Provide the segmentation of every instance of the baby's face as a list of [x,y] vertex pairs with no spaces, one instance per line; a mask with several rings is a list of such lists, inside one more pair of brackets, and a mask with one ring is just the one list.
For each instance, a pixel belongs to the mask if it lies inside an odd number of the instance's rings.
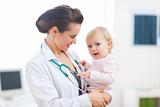
[[95,35],[88,38],[86,40],[88,48],[88,50],[91,55],[94,59],[99,59],[104,57],[108,55],[111,48],[111,47],[109,42],[108,44],[105,38],[102,34],[97,34],[99,35]]

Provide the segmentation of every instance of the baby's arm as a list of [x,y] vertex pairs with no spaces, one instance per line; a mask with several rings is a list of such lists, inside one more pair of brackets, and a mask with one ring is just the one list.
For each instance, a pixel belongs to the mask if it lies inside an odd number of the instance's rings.
[[77,74],[77,76],[79,76],[84,79],[85,79],[89,78],[90,74],[90,73],[91,72],[87,71],[90,65],[87,61],[83,60],[81,60],[80,63],[84,68],[84,71]]
[[105,85],[109,85],[113,83],[115,79],[115,76],[117,72],[117,63],[110,61],[110,63],[108,63],[104,64],[104,65],[101,70],[102,71],[90,71],[90,79],[96,81],[98,83]]
[[77,76],[79,76],[84,79],[86,79],[90,77],[90,72],[86,71],[84,71],[77,74]]

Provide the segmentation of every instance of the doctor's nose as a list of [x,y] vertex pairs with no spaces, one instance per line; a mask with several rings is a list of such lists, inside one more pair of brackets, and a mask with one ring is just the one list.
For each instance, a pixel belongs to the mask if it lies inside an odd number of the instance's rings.
[[74,38],[72,42],[74,44],[76,44],[76,38]]

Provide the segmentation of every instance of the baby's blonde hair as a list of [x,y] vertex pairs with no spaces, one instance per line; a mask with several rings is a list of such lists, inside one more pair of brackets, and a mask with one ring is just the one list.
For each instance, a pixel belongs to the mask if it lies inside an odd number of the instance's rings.
[[111,52],[113,46],[112,37],[107,29],[107,28],[100,26],[98,26],[96,27],[89,32],[86,37],[86,40],[90,38],[91,37],[98,36],[96,35],[102,34],[104,37],[107,43],[110,43],[111,46],[110,51]]

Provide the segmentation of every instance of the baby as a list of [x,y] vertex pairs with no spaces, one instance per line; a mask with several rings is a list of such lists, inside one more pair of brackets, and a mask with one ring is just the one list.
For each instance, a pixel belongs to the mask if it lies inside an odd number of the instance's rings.
[[97,27],[95,28],[89,32],[86,38],[86,42],[88,47],[88,50],[90,54],[93,58],[93,62],[89,65],[86,61],[81,61],[81,63],[84,67],[85,68],[85,72],[78,73],[78,76],[85,79],[88,84],[87,89],[88,92],[92,91],[94,89],[103,89],[105,93],[106,92],[110,94],[112,97],[112,91],[111,84],[114,82],[115,74],[117,71],[117,63],[113,57],[111,55],[112,45],[113,47],[112,39],[111,35],[109,33],[106,28],[102,27]]

